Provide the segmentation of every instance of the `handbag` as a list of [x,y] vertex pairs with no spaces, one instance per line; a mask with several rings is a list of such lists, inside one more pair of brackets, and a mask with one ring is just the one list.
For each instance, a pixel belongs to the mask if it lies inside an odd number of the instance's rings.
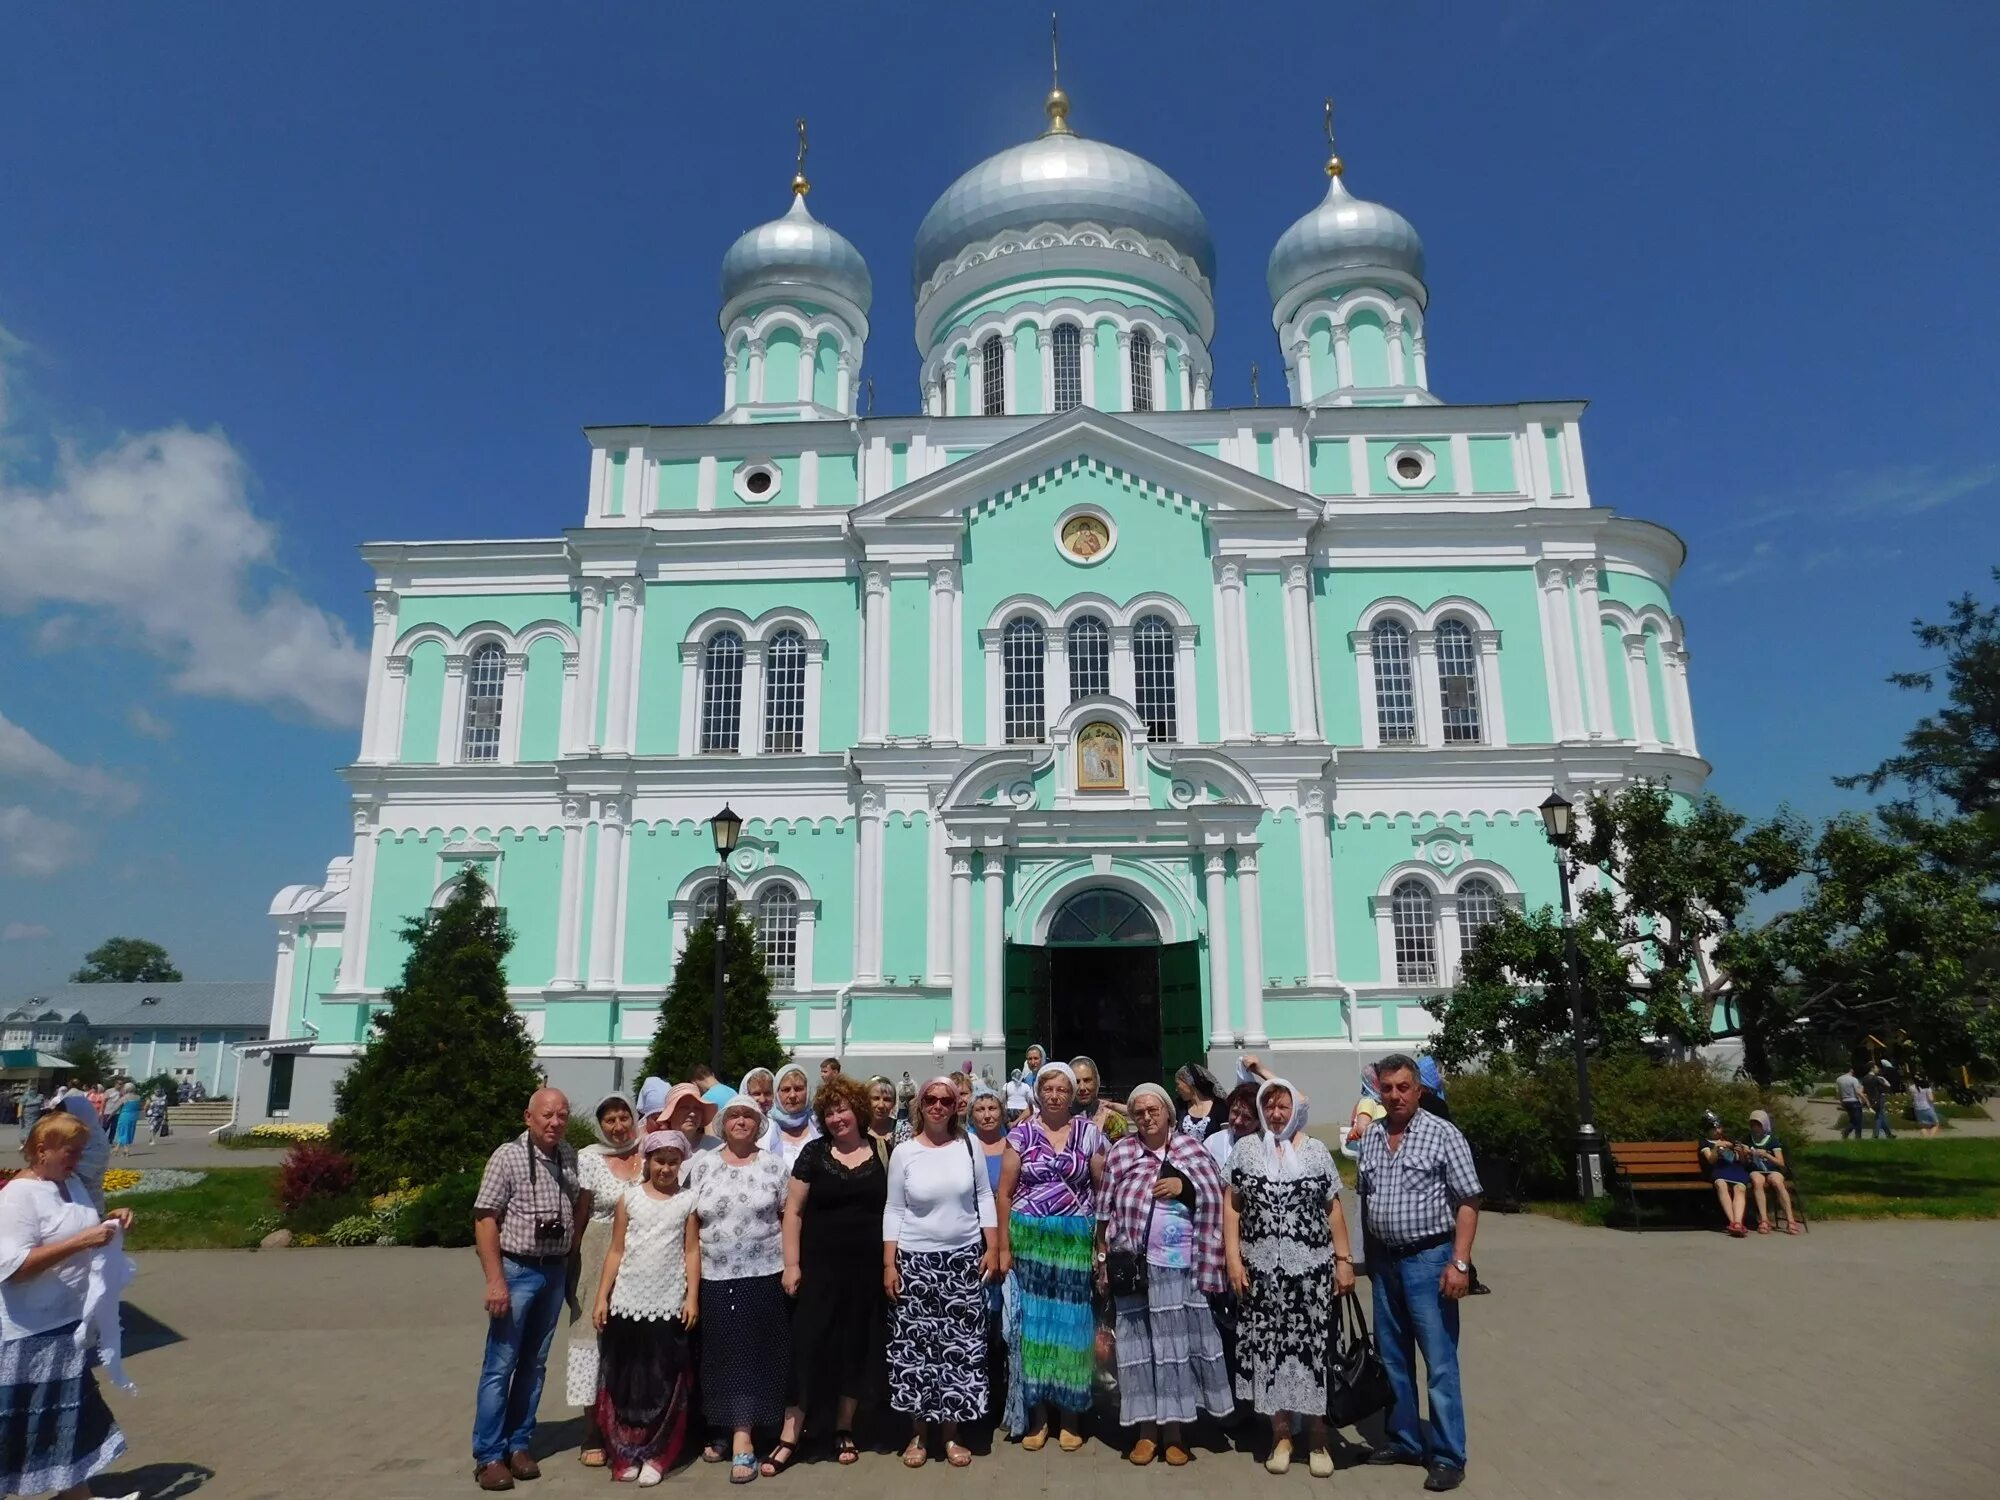
[[1351,1295],[1335,1298],[1337,1306],[1328,1343],[1326,1378],[1328,1397],[1326,1418],[1336,1426],[1352,1425],[1393,1407],[1394,1395],[1357,1297]]
[[[1150,1228],[1159,1200],[1155,1196],[1150,1201],[1145,1227],[1137,1250],[1115,1249],[1108,1253],[1106,1266],[1107,1288],[1111,1297],[1145,1297],[1149,1288],[1149,1266],[1146,1257],[1146,1245],[1150,1237]],[[1163,1149],[1160,1159],[1159,1175],[1164,1173],[1168,1160]]]

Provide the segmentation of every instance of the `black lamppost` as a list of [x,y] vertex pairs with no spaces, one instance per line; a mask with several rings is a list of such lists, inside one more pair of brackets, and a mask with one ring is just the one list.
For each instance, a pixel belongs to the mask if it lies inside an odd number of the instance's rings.
[[711,1024],[710,1067],[717,1077],[721,1077],[726,973],[726,937],[729,930],[729,876],[727,860],[737,844],[743,821],[726,805],[710,821],[718,863],[716,922],[714,937],[715,964]]
[[1573,1046],[1579,1093],[1579,1125],[1576,1141],[1576,1178],[1581,1198],[1590,1199],[1604,1196],[1600,1142],[1595,1120],[1583,1024],[1577,945],[1567,858],[1575,836],[1573,805],[1554,791],[1539,808],[1547,838],[1555,850],[1560,889],[1564,944],[1564,982],[1572,1020]]

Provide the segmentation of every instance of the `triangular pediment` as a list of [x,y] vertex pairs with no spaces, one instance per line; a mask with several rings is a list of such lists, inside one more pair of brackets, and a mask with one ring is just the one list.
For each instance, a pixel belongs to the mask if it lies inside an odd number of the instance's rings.
[[1105,413],[1084,406],[1059,415],[851,511],[852,524],[863,534],[901,522],[961,519],[990,499],[1046,482],[1052,476],[1080,465],[1102,468],[1196,508],[1291,525],[1309,526],[1319,519],[1319,508],[1308,496]]

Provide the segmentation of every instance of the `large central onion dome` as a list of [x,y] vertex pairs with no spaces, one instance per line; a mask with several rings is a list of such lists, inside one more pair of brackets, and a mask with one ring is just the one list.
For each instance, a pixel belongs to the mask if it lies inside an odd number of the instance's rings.
[[726,326],[744,296],[813,300],[814,293],[831,293],[848,302],[865,317],[872,301],[872,279],[860,252],[845,237],[817,220],[807,207],[804,192],[796,190],[788,213],[744,232],[727,251],[722,266],[723,321]]

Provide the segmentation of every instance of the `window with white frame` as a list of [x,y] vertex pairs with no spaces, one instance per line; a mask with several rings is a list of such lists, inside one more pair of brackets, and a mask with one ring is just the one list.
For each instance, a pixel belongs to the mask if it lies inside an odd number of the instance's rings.
[[1464,880],[1457,889],[1456,902],[1461,954],[1469,953],[1483,930],[1499,920],[1502,908],[1500,892],[1494,883],[1484,878],[1475,876]]
[[1044,684],[1046,636],[1042,625],[1030,616],[1018,616],[1007,623],[1002,636],[1003,702],[1003,732],[1007,743],[1040,743],[1045,737],[1045,711]]
[[199,1034],[191,1033],[182,1033],[177,1036],[177,1043],[176,1050],[178,1054],[192,1054],[198,1052],[200,1040]]
[[765,644],[765,664],[763,750],[767,753],[801,753],[805,747],[807,646],[802,632],[788,627],[773,634]]
[[1132,395],[1132,411],[1137,412],[1152,411],[1155,404],[1152,376],[1152,361],[1153,341],[1147,332],[1141,330],[1132,332],[1129,342],[1130,379]]
[[132,1040],[131,1035],[127,1033],[118,1033],[110,1036],[108,1040],[108,1048],[114,1055],[123,1056],[130,1053]]
[[489,642],[477,648],[468,659],[465,671],[465,701],[462,757],[465,762],[489,762],[499,759],[505,671],[505,650],[499,643]]
[[996,334],[988,337],[981,345],[982,363],[981,413],[985,415],[1000,415],[1005,413],[1005,363],[1002,338]]
[[1135,708],[1146,725],[1149,738],[1157,743],[1172,742],[1176,737],[1177,710],[1176,637],[1172,624],[1159,614],[1143,616],[1133,628],[1132,645],[1134,676]]
[[28,1043],[31,1034],[26,1028],[8,1028],[5,1034],[5,1044],[11,1047],[24,1045]]
[[1378,738],[1381,744],[1415,744],[1418,738],[1415,687],[1409,631],[1400,620],[1389,618],[1378,620],[1369,633],[1373,664]]
[[1053,378],[1052,410],[1058,412],[1074,409],[1082,403],[1081,367],[1081,331],[1077,324],[1064,322],[1056,325],[1051,333]]
[[1471,628],[1462,620],[1446,619],[1438,625],[1435,635],[1435,650],[1438,671],[1442,729],[1445,743],[1478,743],[1482,738],[1479,693],[1479,661],[1477,644]]
[[734,630],[721,630],[712,635],[704,647],[699,745],[700,753],[736,753],[739,748],[744,660],[743,637]]
[[1074,618],[1066,629],[1066,647],[1071,701],[1094,694],[1110,693],[1110,636],[1106,621],[1094,614],[1083,614]]
[[799,898],[790,884],[775,880],[758,897],[755,910],[757,943],[771,983],[780,987],[791,987],[796,981],[799,910]]
[[1430,888],[1421,880],[1410,878],[1399,883],[1392,892],[1391,915],[1397,983],[1429,985],[1438,983],[1438,951],[1434,900]]

